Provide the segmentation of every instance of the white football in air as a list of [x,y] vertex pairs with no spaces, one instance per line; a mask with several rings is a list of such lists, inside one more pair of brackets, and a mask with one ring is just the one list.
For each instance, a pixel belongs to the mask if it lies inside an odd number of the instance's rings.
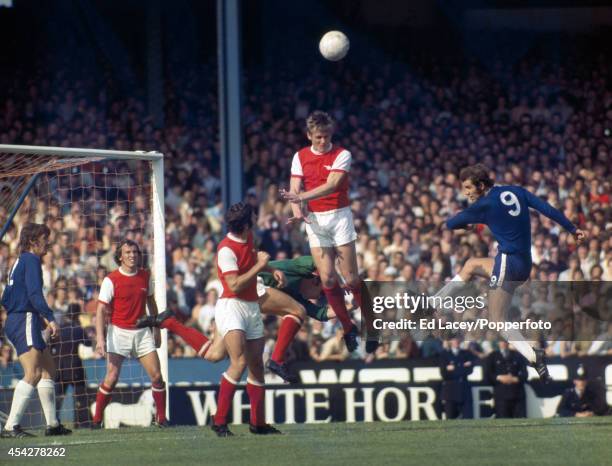
[[345,34],[339,31],[330,31],[325,33],[321,39],[319,45],[320,52],[325,59],[332,61],[338,61],[345,57],[348,52],[350,45],[349,40]]

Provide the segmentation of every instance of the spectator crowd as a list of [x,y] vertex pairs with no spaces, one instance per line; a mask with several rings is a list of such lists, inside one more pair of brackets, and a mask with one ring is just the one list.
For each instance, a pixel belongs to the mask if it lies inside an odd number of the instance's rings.
[[[578,247],[571,236],[547,218],[535,214],[532,219],[533,281],[612,281],[612,222],[611,195],[612,65],[601,56],[585,59],[576,53],[557,63],[528,59],[511,65],[502,63],[486,68],[466,62],[462,66],[436,59],[358,67],[343,64],[332,70],[252,72],[246,84],[243,111],[243,165],[246,200],[258,209],[257,235],[259,246],[277,260],[309,253],[303,226],[287,227],[290,209],[279,197],[279,188],[288,186],[291,161],[295,151],[306,144],[304,119],[314,109],[327,110],[337,121],[335,142],[351,150],[350,198],[355,220],[359,271],[369,281],[422,281],[439,283],[453,276],[469,257],[494,256],[496,245],[487,229],[453,232],[444,228],[444,220],[466,206],[457,175],[462,167],[479,162],[486,164],[497,183],[522,185],[557,208],[589,234],[589,241]],[[213,69],[208,67],[188,69],[166,84],[166,125],[157,129],[138,95],[122,97],[111,74],[64,73],[3,76],[0,104],[0,143],[130,150],[156,150],[165,154],[165,215],[168,306],[184,321],[210,336],[214,330],[214,306],[221,290],[214,263],[216,246],[223,234],[216,92]],[[81,305],[80,324],[87,329],[93,326],[98,287],[103,277],[117,266],[112,259],[117,242],[126,235],[140,243],[145,251],[152,251],[149,168],[145,162],[96,162],[45,174],[19,212],[0,246],[0,282],[5,283],[9,266],[16,257],[19,228],[27,219],[47,224],[52,231],[52,247],[43,260],[44,290],[50,305],[62,319],[71,303]],[[336,323],[306,322],[290,350],[293,360],[344,360],[348,356]],[[563,336],[563,320],[559,325],[558,339],[548,342],[549,355],[611,354],[609,315],[604,315],[589,337]],[[415,337],[407,333],[382,345],[375,358],[415,358],[436,356],[446,342],[441,331]],[[514,307],[524,318],[552,301],[534,290],[516,295]],[[497,348],[495,334],[466,335],[463,345],[481,357]],[[170,335],[168,349],[171,357],[194,357],[193,351],[178,338]],[[612,294],[598,295],[590,305],[597,309],[612,309]],[[276,320],[265,320],[270,349],[274,342]],[[1,174],[0,189],[10,192],[11,178]],[[607,342],[591,343],[593,333],[607,334]],[[1,361],[10,357],[4,342]],[[6,203],[0,209],[2,220],[8,212]]]

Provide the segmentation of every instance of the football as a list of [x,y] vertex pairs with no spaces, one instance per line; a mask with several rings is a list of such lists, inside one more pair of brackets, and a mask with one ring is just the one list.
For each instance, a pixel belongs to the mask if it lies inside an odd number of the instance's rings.
[[338,61],[345,57],[349,49],[350,45],[349,40],[345,34],[339,31],[329,31],[322,36],[319,45],[320,52],[325,59],[332,61]]

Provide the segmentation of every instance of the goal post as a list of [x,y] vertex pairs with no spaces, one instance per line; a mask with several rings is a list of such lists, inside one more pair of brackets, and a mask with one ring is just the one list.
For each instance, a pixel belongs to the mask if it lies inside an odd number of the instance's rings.
[[[156,152],[101,150],[94,149],[12,145],[0,145],[0,244],[8,245],[11,258],[3,262],[0,253],[0,282],[4,281],[16,251],[10,247],[16,243],[21,226],[27,221],[42,220],[50,225],[54,239],[67,234],[58,230],[63,225],[61,217],[72,219],[75,213],[83,218],[73,220],[80,226],[78,230],[71,230],[69,237],[73,239],[76,234],[84,234],[88,237],[80,242],[83,250],[89,248],[86,264],[69,264],[72,268],[57,264],[61,270],[70,270],[76,282],[90,288],[96,288],[101,283],[84,283],[83,276],[91,276],[91,269],[99,270],[104,250],[99,249],[101,243],[106,248],[109,244],[107,236],[103,235],[109,218],[118,217],[117,224],[110,227],[122,232],[139,230],[138,237],[146,241],[144,253],[153,260],[149,263],[154,283],[154,295],[160,313],[166,308],[166,271],[164,193],[164,158],[162,153]],[[168,385],[167,331],[162,329],[162,344],[158,350],[162,374]],[[130,380],[124,387],[149,384],[146,375],[142,381]],[[88,380],[89,388],[100,382],[103,375],[95,372],[96,381]],[[169,418],[169,391],[168,387],[166,409]],[[54,280],[66,278],[52,273]],[[48,293],[55,292],[52,284],[47,289]],[[143,212],[142,204],[146,204],[147,212]],[[85,298],[81,308],[85,313]],[[58,219],[49,214],[53,210]],[[77,254],[73,243],[72,254]],[[2,293],[4,283],[0,283]]]

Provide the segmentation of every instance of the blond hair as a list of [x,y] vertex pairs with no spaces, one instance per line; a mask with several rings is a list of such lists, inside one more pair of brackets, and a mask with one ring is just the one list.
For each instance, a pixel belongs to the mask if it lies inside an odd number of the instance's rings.
[[306,120],[307,132],[311,134],[317,130],[326,130],[333,131],[335,124],[334,120],[328,113],[318,110],[316,110],[309,115]]

